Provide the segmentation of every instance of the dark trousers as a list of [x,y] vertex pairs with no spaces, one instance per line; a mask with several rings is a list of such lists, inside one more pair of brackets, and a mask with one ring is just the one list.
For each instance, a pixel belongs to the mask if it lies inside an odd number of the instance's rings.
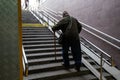
[[78,40],[73,40],[75,41],[72,41],[68,42],[70,41],[65,41],[62,46],[62,52],[63,50],[62,54],[63,58],[64,66],[67,67],[70,65],[69,60],[69,54],[68,56],[69,47],[71,47],[71,52],[73,56],[73,58],[75,62],[75,66],[79,66],[80,68],[81,64],[81,60],[82,56],[81,50],[80,41]]

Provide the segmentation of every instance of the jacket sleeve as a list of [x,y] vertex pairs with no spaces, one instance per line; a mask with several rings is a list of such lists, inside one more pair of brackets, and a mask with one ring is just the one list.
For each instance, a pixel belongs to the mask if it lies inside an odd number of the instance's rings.
[[66,19],[64,19],[60,20],[55,26],[53,26],[52,30],[54,31],[62,29],[65,24],[67,23]]
[[78,33],[80,33],[82,29],[82,25],[77,21]]

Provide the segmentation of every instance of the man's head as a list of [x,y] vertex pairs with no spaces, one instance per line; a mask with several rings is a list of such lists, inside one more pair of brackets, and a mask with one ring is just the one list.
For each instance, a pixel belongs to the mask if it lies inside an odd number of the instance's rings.
[[69,16],[68,12],[66,11],[63,12],[63,17]]

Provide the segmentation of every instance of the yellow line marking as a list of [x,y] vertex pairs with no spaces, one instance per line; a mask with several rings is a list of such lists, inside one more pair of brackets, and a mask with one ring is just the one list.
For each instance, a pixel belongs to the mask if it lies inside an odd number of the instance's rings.
[[22,23],[22,26],[25,27],[44,27],[48,25],[45,23],[42,24],[38,23]]

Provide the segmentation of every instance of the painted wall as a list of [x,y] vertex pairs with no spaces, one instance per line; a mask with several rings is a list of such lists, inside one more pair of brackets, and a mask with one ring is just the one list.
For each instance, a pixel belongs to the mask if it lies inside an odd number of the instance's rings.
[[75,17],[79,20],[99,30],[104,32],[105,33],[106,33],[118,39],[120,39],[120,26],[119,28],[120,24],[120,0],[46,0],[43,5],[57,12],[61,11],[62,13],[65,10],[67,10],[71,15]]
[[0,0],[0,80],[20,80],[19,77],[20,79],[19,75],[20,77],[19,70],[19,51],[18,36],[19,38],[18,33],[18,7],[17,0]]

